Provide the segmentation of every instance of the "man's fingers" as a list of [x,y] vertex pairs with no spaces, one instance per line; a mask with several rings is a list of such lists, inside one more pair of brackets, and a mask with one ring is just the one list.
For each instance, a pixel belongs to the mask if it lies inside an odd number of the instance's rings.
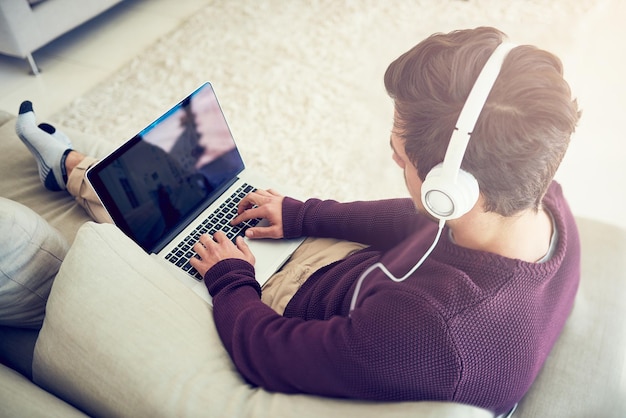
[[275,190],[273,189],[268,189],[267,192],[269,195],[277,197],[282,197],[283,195]]
[[267,199],[270,195],[266,192],[261,190],[256,191],[252,192],[245,196],[240,202],[238,206],[238,212],[239,214],[256,206],[259,206],[267,201]]
[[248,245],[245,241],[243,237],[240,236],[236,238],[236,245],[237,247],[251,263],[252,264],[254,264],[255,258]]
[[227,237],[224,232],[220,231],[218,231],[214,234],[213,238],[214,242],[220,243],[220,244],[226,241],[230,241]]
[[256,205],[252,202],[252,198],[251,194],[248,194],[240,201],[237,207],[237,211],[239,215],[243,213],[247,210],[254,207]]
[[197,270],[200,274],[204,276],[204,274],[202,272],[205,270],[202,267],[202,260],[194,256],[193,255],[189,260],[190,265]]
[[256,206],[261,206],[264,204],[268,203],[275,197],[279,197],[283,196],[274,190],[270,189],[271,190],[257,190],[246,195],[240,202],[238,206],[238,212],[239,214]]
[[211,245],[215,243],[215,242],[211,236],[207,234],[202,234],[199,238],[198,243],[195,245],[200,245],[204,248],[200,248],[201,250],[207,248]]
[[261,207],[252,208],[248,209],[243,212],[238,214],[231,222],[231,225],[237,225],[241,223],[252,219],[263,218],[268,217],[268,212],[266,208]]
[[272,226],[260,227],[252,227],[246,230],[246,236],[251,239],[270,238],[283,238],[280,234],[280,230],[279,226],[271,225]]

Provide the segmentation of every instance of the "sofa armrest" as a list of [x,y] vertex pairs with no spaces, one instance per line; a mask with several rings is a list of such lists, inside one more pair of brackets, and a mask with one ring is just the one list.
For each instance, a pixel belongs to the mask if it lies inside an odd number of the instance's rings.
[[176,416],[281,417],[358,416],[363,418],[421,416],[491,417],[491,412],[459,404],[430,402],[374,403],[329,399],[300,395],[273,394],[246,384],[235,369],[220,341],[213,323],[211,307],[176,279],[156,261],[137,247],[114,226],[88,223],[80,229],[55,281],[48,303],[46,319],[36,347],[33,367],[34,381],[94,416]]

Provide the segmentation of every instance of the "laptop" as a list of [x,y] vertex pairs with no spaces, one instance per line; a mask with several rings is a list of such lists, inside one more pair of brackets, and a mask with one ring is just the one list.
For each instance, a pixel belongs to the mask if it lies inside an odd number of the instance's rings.
[[[230,220],[236,215],[238,202],[252,190],[273,188],[277,185],[246,168],[226,121],[211,83],[206,82],[133,137],[89,169],[86,176],[104,207],[116,225],[146,252],[156,258],[182,282],[210,304],[211,298],[201,277],[187,261],[196,253],[191,249],[202,233],[213,234],[220,229],[234,242],[237,236],[243,236],[247,228],[265,223],[265,220],[252,220],[234,227],[230,225]],[[256,278],[261,286],[283,265],[303,240],[249,240],[244,237],[256,259],[255,268]]]

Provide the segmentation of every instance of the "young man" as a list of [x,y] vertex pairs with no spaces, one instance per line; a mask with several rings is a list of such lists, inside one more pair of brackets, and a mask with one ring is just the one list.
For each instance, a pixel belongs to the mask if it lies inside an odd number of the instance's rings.
[[310,200],[304,203],[269,192],[252,193],[244,202],[236,222],[260,216],[271,220],[271,227],[249,229],[249,238],[326,237],[363,243],[369,246],[313,273],[294,294],[281,317],[260,301],[262,293],[254,279],[253,257],[242,242],[237,248],[222,236],[202,237],[193,265],[203,273],[214,303],[215,322],[223,342],[241,373],[252,383],[274,391],[375,400],[445,400],[472,404],[502,413],[511,409],[530,387],[560,332],[571,309],[578,285],[580,252],[576,225],[558,185],[552,182],[580,115],[562,74],[561,62],[553,55],[530,46],[519,46],[509,53],[472,134],[462,167],[476,177],[480,192],[478,201],[467,214],[449,221],[438,244],[418,269],[401,283],[394,282],[380,269],[373,269],[363,281],[353,311],[349,309],[362,273],[379,261],[396,277],[404,276],[426,252],[438,231],[422,204],[421,189],[426,173],[443,160],[450,137],[466,97],[487,59],[504,37],[496,29],[482,28],[429,37],[392,63],[385,74],[385,85],[396,106],[391,141],[394,160],[403,171],[411,199],[343,204],[331,201]]
[[[493,410],[497,415],[509,411],[523,397],[544,363],[571,310],[580,277],[580,250],[575,221],[553,176],[564,155],[580,114],[563,77],[560,60],[551,54],[529,46],[518,46],[508,53],[474,130],[461,167],[477,179],[480,195],[468,213],[447,222],[439,239],[437,225],[422,204],[422,184],[429,170],[443,161],[458,116],[482,67],[505,36],[493,27],[432,35],[392,63],[385,74],[385,85],[395,104],[395,119],[390,142],[394,160],[403,171],[411,199],[346,203],[313,199],[301,202],[272,191],[259,191],[246,196],[233,223],[264,216],[271,225],[247,230],[249,239],[307,236],[336,240],[307,240],[278,274],[261,290],[254,277],[254,256],[241,238],[234,245],[221,233],[201,237],[191,264],[203,274],[214,304],[214,318],[220,337],[239,371],[251,383],[273,391],[382,401],[435,400],[465,403]],[[81,154],[65,151],[56,153],[74,165]],[[57,185],[64,182],[63,170],[52,168]],[[435,241],[436,245],[428,257],[420,261]],[[74,179],[70,165],[64,178]],[[43,167],[42,182],[50,174]],[[20,135],[32,147],[28,135]]]

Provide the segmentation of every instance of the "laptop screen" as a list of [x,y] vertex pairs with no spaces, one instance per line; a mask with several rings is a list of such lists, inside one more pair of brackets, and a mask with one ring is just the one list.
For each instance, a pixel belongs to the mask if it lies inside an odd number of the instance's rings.
[[100,162],[88,172],[88,178],[116,224],[147,252],[152,252],[163,239],[186,226],[188,218],[206,207],[218,197],[244,167],[243,163],[211,85],[207,82],[113,153]]

